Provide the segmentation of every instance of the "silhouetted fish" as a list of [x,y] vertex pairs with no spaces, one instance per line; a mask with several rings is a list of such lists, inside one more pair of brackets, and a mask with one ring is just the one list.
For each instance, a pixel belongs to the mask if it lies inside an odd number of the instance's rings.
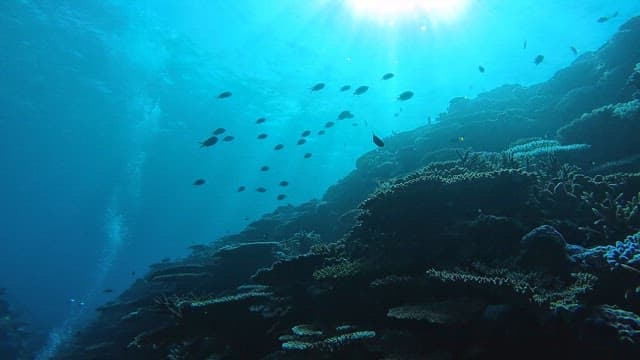
[[258,192],[263,193],[267,191],[266,188],[262,187],[259,187],[255,190]]
[[226,142],[229,142],[234,140],[235,138],[234,136],[228,135],[229,136],[225,136],[222,140]]
[[204,179],[196,179],[198,180],[194,181],[193,185],[196,186],[200,186],[206,183],[206,180]]
[[260,134],[257,137],[257,139],[261,139],[259,140],[265,139],[269,136],[268,135],[264,133]]
[[330,121],[329,121],[325,124],[325,128],[330,128],[334,126],[335,124],[334,122]]
[[220,99],[228,98],[232,96],[232,93],[229,91],[225,91],[221,93],[217,96]]
[[297,142],[297,145],[302,145],[306,143],[306,139],[302,138],[303,139],[299,139]]
[[460,143],[464,142],[464,137],[460,136],[450,139],[451,144],[452,143]]
[[527,47],[527,40],[525,40],[523,44],[523,49],[526,49]]
[[106,293],[112,293],[113,291],[113,289],[107,288],[108,289],[104,289],[103,292]]
[[324,135],[325,133],[325,131],[324,130],[320,130],[316,133],[319,135]]
[[261,124],[265,122],[267,120],[263,117],[259,118],[254,122],[257,124]]
[[345,85],[341,87],[340,90],[342,92],[347,91],[352,88],[351,87],[350,85],[349,85]]
[[413,97],[414,93],[411,91],[406,91],[402,93],[397,97],[397,100],[401,101],[405,101],[408,100]]
[[312,154],[310,153],[305,153],[304,158],[307,159],[311,158],[312,156]]
[[264,172],[268,171],[270,169],[269,166],[265,166],[267,165],[263,166],[262,166],[260,170]]
[[289,185],[289,183],[288,182],[283,180],[284,181],[282,181],[278,184],[283,187],[285,187]]
[[303,131],[301,135],[302,137],[306,137],[310,135],[311,133],[311,131],[310,130],[306,130],[304,131]]
[[322,90],[325,86],[325,84],[323,83],[319,83],[315,84],[312,88],[311,86],[311,91],[317,91]]
[[354,91],[354,95],[361,95],[368,91],[369,87],[367,86],[360,86]]
[[378,147],[382,147],[384,146],[384,142],[379,137],[375,135],[375,132],[373,135],[373,140],[374,144],[378,146]]
[[578,51],[576,47],[574,46],[570,46],[570,49],[574,55],[577,55],[578,53]]
[[240,186],[239,188],[238,186],[237,192],[242,192],[246,190],[246,187],[244,186]]
[[354,116],[350,111],[346,110],[344,110],[338,115],[338,119],[341,120],[353,118]]
[[274,148],[274,150],[278,151],[279,150],[283,149],[284,147],[284,145],[282,144],[277,144]]
[[479,67],[478,65],[478,70],[482,73],[486,72],[485,71],[485,69],[481,64]]
[[613,14],[608,16],[604,16],[597,19],[598,24],[599,23],[603,23],[608,21],[618,16],[618,12],[616,12]]
[[394,74],[392,73],[387,73],[382,76],[381,80],[386,80],[390,79],[394,77]]
[[217,128],[213,133],[213,135],[219,135],[225,132],[227,130],[223,128]]
[[544,56],[542,55],[537,55],[534,59],[534,64],[538,65],[543,62],[544,58]]
[[279,201],[285,199],[286,197],[287,196],[283,194],[279,194],[277,197],[277,201],[278,199]]
[[214,145],[218,142],[218,138],[216,136],[212,136],[200,143],[201,145],[201,147],[209,147]]

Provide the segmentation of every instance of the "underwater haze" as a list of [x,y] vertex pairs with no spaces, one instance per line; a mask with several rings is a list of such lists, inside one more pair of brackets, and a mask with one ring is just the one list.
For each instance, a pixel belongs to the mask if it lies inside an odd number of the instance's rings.
[[[189,247],[239,233],[251,223],[282,206],[297,206],[322,197],[328,189],[355,169],[358,158],[377,147],[392,136],[437,123],[453,98],[471,98],[506,84],[529,86],[541,83],[582,56],[603,46],[627,20],[640,14],[640,2],[592,0],[578,2],[474,0],[429,1],[426,8],[393,9],[393,1],[288,0],[184,1],[158,0],[4,0],[0,6],[0,133],[5,136],[0,145],[0,215],[0,288],[29,333],[41,338],[31,350],[47,359],[77,329],[95,316],[95,308],[113,299],[148,272],[150,264],[187,257]],[[268,232],[255,240],[274,240]],[[355,89],[368,86],[361,95]],[[469,141],[467,134],[456,141]]]

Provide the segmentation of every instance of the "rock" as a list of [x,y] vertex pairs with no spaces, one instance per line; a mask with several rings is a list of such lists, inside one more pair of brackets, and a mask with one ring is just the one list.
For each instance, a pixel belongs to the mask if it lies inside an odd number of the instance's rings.
[[568,273],[571,262],[566,249],[567,244],[564,238],[556,229],[549,225],[542,225],[532,230],[521,238],[521,255],[519,261],[522,266],[541,271],[560,275]]

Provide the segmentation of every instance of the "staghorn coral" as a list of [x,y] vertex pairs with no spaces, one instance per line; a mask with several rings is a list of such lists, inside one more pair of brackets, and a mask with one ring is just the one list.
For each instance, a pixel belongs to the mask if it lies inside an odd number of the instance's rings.
[[596,313],[606,322],[606,324],[616,330],[618,336],[621,341],[636,344],[640,341],[640,316],[636,313],[624,310],[616,306],[606,305],[601,305]]
[[289,256],[296,256],[304,254],[308,252],[315,245],[322,244],[321,236],[317,233],[313,231],[299,231],[292,236],[287,239],[282,241],[280,244],[284,252]]

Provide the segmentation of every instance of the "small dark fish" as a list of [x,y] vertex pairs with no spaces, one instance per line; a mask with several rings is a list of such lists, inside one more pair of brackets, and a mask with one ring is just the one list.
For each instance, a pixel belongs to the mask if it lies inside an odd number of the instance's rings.
[[378,146],[379,147],[384,147],[384,142],[379,137],[375,135],[375,132],[373,135],[373,140],[374,144]]
[[597,19],[598,24],[599,23],[603,23],[608,21],[618,16],[618,12],[616,12],[613,14],[608,16],[604,16]]
[[135,276],[136,274],[135,270],[134,272],[133,270],[131,273],[131,276]]
[[267,120],[263,117],[259,118],[254,122],[257,124],[261,124],[265,122]]
[[232,96],[232,93],[229,91],[225,91],[221,93],[216,97],[220,99],[228,98]]
[[307,159],[311,158],[312,156],[312,154],[310,153],[305,153],[304,158]]
[[196,179],[198,180],[194,181],[193,185],[196,186],[200,186],[206,183],[206,180],[204,179]]
[[526,49],[527,47],[527,40],[525,40],[523,44],[523,49]]
[[216,136],[212,136],[200,143],[201,145],[201,147],[209,147],[214,145],[218,142],[218,138]]
[[223,128],[217,128],[213,133],[213,135],[219,135],[225,132],[227,130]]
[[310,130],[306,130],[304,131],[303,131],[301,135],[302,137],[306,137],[310,135],[311,133],[311,131]]
[[104,289],[103,292],[106,293],[112,293],[113,291],[113,289],[107,288],[108,289]]
[[486,72],[485,71],[485,68],[484,67],[480,65],[479,67],[478,65],[478,70],[482,73]]
[[414,93],[411,91],[406,91],[402,93],[397,97],[397,100],[401,101],[405,101],[410,99],[413,97]]
[[352,122],[352,126],[357,127],[355,126],[360,126],[358,124],[354,122],[353,124]]
[[342,92],[347,91],[351,89],[351,86],[349,85],[345,85],[341,87],[340,90]]
[[306,143],[306,139],[302,138],[303,139],[299,139],[297,142],[297,145],[302,145]]
[[394,77],[394,74],[392,73],[387,73],[382,76],[381,80],[388,80]]
[[364,85],[359,87],[354,91],[354,95],[361,95],[368,91],[369,87]]
[[349,119],[354,117],[353,113],[347,110],[343,110],[338,116],[339,121],[340,120]]
[[325,124],[325,128],[330,128],[334,126],[335,124],[334,122],[330,121],[329,121]]
[[285,199],[286,197],[287,196],[283,194],[279,194],[277,197],[277,201],[278,200],[280,201]]
[[394,112],[394,117],[398,117],[399,115],[400,114],[396,112],[395,114]]
[[319,83],[315,84],[312,88],[311,86],[311,91],[317,91],[322,90],[325,86],[325,84],[323,83]]
[[325,133],[325,131],[323,130],[319,130],[317,134],[320,135],[324,135]]
[[270,169],[269,166],[265,166],[267,165],[263,166],[262,166],[260,170],[264,172],[268,171]]
[[275,152],[276,151],[280,150],[284,148],[284,145],[282,144],[277,144],[274,148]]
[[574,46],[570,46],[570,49],[574,55],[578,55],[578,51],[576,47]]
[[450,142],[453,143],[460,143],[464,142],[464,137],[460,136],[459,137],[453,138],[450,139]]
[[259,140],[265,139],[269,136],[268,135],[264,133],[260,134],[257,137],[257,139],[261,139]]
[[537,55],[534,59],[534,64],[538,65],[543,62],[544,58],[544,56],[542,55]]
[[246,188],[245,186],[240,186],[239,188],[238,186],[237,192],[243,192],[247,189]]
[[264,193],[267,191],[266,188],[262,187],[258,187],[256,190],[257,192]]
[[229,136],[225,136],[222,140],[222,141],[229,142],[234,140],[235,138],[234,136],[228,135]]
[[431,116],[429,116],[427,122],[428,120],[428,125],[431,125],[432,124],[432,120]]
[[283,187],[285,187],[289,185],[289,183],[288,182],[283,180],[284,181],[282,181],[278,184]]

